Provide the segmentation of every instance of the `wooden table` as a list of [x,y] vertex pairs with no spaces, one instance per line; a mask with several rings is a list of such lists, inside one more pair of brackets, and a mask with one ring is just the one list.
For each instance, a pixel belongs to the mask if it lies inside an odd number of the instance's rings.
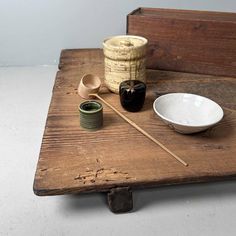
[[[124,121],[111,110],[104,105],[104,126],[101,130],[94,132],[88,132],[80,128],[79,121],[78,106],[83,100],[77,95],[77,87],[83,74],[90,73],[98,75],[102,78],[104,73],[103,55],[100,49],[78,49],[74,50],[62,50],[59,67],[56,78],[49,110],[33,187],[37,196],[89,192],[107,192],[109,207],[114,212],[124,212],[132,209],[132,189],[137,188],[155,187],[165,185],[202,182],[230,179],[236,176],[236,78],[222,77],[165,71],[148,70],[147,93],[144,107],[140,113],[130,113],[123,110],[120,104],[118,96],[109,92],[104,87],[100,93],[103,98],[157,139],[188,163],[188,167],[183,166],[164,151]],[[204,132],[192,135],[181,135],[167,127],[154,113],[152,106],[154,100],[159,96],[171,92],[184,92],[193,93],[209,97],[224,107],[225,116],[223,120],[216,126]]]

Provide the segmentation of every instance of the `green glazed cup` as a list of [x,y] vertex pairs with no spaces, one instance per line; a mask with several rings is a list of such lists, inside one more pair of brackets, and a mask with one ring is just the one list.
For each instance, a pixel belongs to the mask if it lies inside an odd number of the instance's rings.
[[84,101],[86,102],[82,102],[79,107],[80,119],[80,126],[85,129],[89,131],[95,131],[102,127],[103,123],[103,109],[102,104],[96,101]]

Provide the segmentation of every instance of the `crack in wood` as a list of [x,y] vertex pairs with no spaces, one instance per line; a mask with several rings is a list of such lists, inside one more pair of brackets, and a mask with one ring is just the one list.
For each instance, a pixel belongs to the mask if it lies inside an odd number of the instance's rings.
[[214,144],[204,144],[203,146],[205,150],[210,150],[215,149],[220,150],[224,150],[229,148],[230,147],[226,145]]
[[127,179],[131,179],[134,177],[129,176],[127,172],[121,171],[119,171],[113,168],[103,169],[105,168],[99,168],[101,169],[94,170],[88,169],[84,171],[87,173],[81,174],[80,174],[73,179],[76,180],[83,182],[84,184],[87,182],[95,183],[97,181],[102,181],[109,182],[116,181],[121,178]]

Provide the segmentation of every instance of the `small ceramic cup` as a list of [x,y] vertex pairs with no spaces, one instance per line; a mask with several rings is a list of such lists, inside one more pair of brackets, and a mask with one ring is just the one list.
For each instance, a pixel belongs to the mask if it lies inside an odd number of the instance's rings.
[[95,75],[91,74],[85,74],[81,79],[78,88],[78,93],[82,98],[87,99],[89,98],[89,94],[98,93],[99,89],[101,85],[101,81],[99,77]]
[[136,112],[140,110],[143,106],[145,100],[146,90],[146,86],[144,82],[137,80],[126,80],[122,82],[121,81],[119,88],[120,102],[123,108],[131,112]]
[[91,131],[95,131],[102,127],[103,123],[103,109],[102,104],[96,101],[84,101],[86,102],[82,102],[79,107],[80,119],[80,126],[85,129]]

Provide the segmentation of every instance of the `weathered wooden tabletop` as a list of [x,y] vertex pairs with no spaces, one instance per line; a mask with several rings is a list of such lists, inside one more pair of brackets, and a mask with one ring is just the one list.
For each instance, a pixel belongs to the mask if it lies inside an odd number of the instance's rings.
[[[118,95],[110,93],[104,88],[101,92],[101,96],[136,123],[188,163],[188,167],[183,166],[164,151],[124,121],[111,110],[104,105],[104,126],[101,130],[94,132],[88,132],[80,128],[78,110],[78,106],[82,100],[77,93],[77,86],[83,74],[88,73],[98,74],[102,79],[104,72],[103,55],[100,49],[80,49],[75,50],[63,50],[61,54],[59,69],[57,74],[47,120],[34,182],[34,192],[38,195],[54,195],[71,193],[108,191],[118,187],[140,188],[175,184],[212,181],[236,177],[236,78],[222,77],[163,71],[148,71],[147,84],[148,89],[144,107],[139,113],[130,113],[123,110],[120,104]],[[204,132],[192,135],[181,135],[167,127],[154,113],[152,106],[154,100],[159,96],[171,92],[184,92],[193,93],[209,97],[224,107],[225,116],[219,124]]]

